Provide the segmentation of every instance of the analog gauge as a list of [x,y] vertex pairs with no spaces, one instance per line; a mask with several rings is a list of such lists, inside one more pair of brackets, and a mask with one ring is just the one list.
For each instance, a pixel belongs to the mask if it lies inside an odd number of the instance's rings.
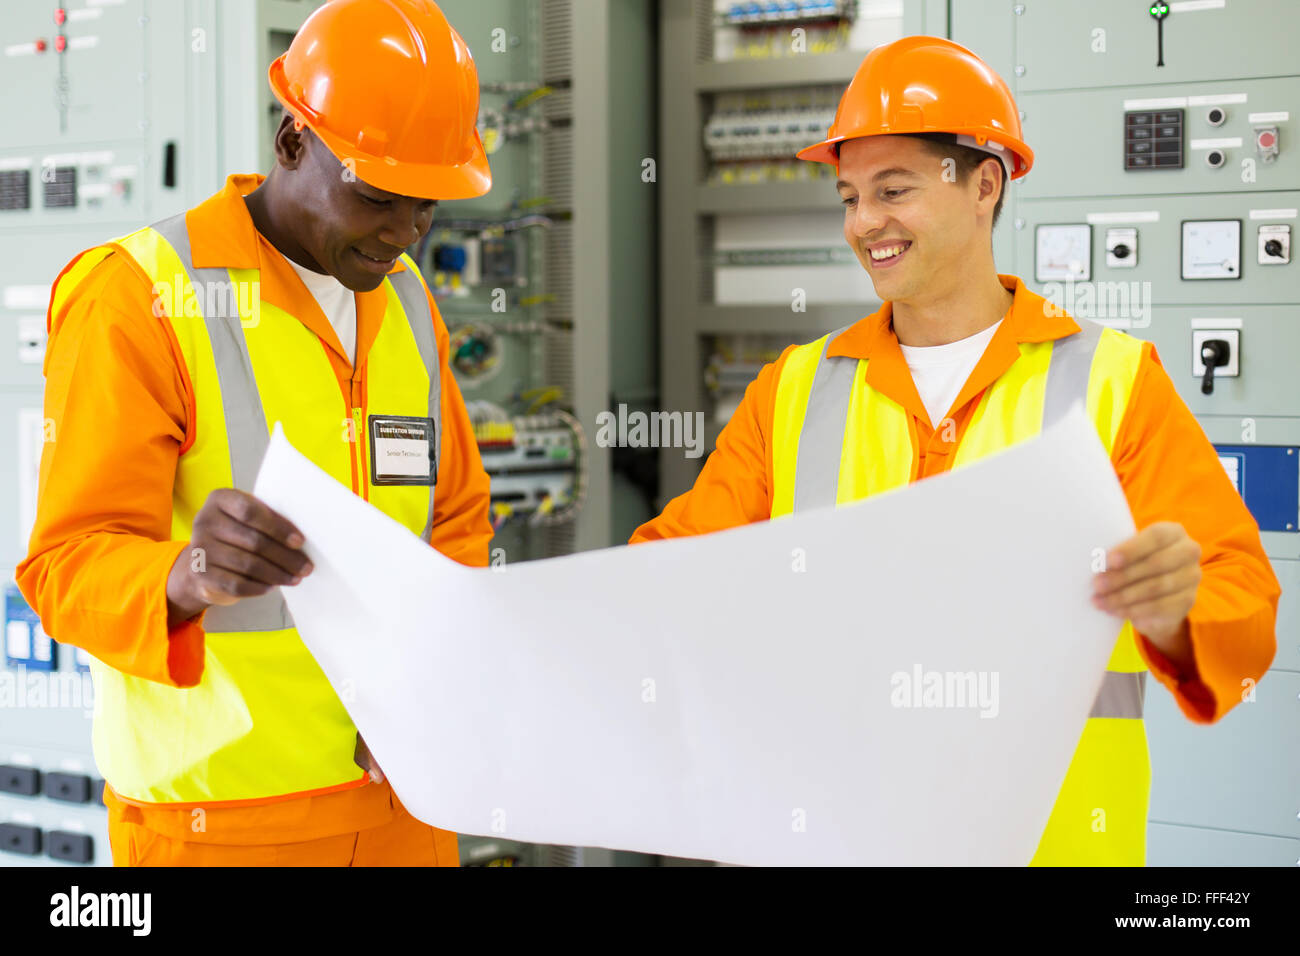
[[1065,280],[1086,281],[1090,279],[1091,263],[1091,226],[1087,224],[1047,224],[1036,227],[1036,247],[1035,272],[1037,281]]
[[1212,221],[1183,221],[1182,226],[1181,275],[1184,280],[1203,279],[1235,279],[1240,277],[1241,241],[1241,220],[1216,220]]

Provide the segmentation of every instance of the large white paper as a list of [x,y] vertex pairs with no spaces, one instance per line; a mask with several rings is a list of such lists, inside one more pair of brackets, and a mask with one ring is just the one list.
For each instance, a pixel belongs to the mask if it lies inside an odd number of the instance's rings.
[[[277,426],[254,493],[302,529],[316,572],[284,593],[298,627],[407,809],[428,824],[455,831],[542,843],[617,848],[746,864],[1027,864],[1035,851],[1105,670],[1120,623],[1090,605],[1091,578],[1100,554],[1135,532],[1124,496],[1092,426],[1079,409],[1042,436],[970,467],[844,508],[822,510],[700,537],[611,549],[490,569],[470,569],[448,560],[298,455]],[[931,674],[974,674],[975,701],[924,695]]]

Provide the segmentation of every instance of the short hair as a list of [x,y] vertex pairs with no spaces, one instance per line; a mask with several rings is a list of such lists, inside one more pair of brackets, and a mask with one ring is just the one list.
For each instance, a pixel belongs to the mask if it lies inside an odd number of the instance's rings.
[[997,160],[1002,168],[1002,183],[993,214],[992,229],[996,227],[1003,205],[1009,180],[1006,165],[999,157],[989,152],[963,145],[957,144],[957,134],[940,132],[934,133],[900,134],[924,141],[932,153],[946,158],[951,157],[955,159],[959,181],[964,184],[969,180],[971,174],[986,160],[991,158]]

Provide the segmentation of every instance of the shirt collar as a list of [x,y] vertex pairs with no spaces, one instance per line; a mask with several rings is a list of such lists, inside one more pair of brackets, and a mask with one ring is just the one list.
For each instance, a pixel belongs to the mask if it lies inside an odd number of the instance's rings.
[[[1026,287],[1017,276],[998,274],[999,282],[1014,295],[1011,307],[954,402],[954,409],[960,409],[1000,377],[1021,356],[1019,344],[1055,340],[1080,331],[1079,325],[1062,309]],[[899,404],[920,421],[929,422],[929,416],[920,397],[892,326],[892,303],[885,302],[881,309],[840,333],[828,345],[826,357],[842,356],[868,360],[865,377],[866,383]]]
[[[1053,303],[1029,289],[1018,276],[998,274],[998,278],[1003,287],[1014,293],[1014,300],[1007,316],[990,345],[1000,339],[1010,342],[1040,342],[1058,339],[1080,331],[1080,326],[1067,314]],[[830,341],[826,357],[840,356],[869,360],[879,349],[899,350],[897,338],[892,327],[892,302],[885,302],[879,310],[855,323]]]

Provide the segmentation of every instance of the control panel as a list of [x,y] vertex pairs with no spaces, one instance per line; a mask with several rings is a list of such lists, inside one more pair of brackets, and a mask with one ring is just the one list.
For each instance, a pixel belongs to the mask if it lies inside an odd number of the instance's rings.
[[951,6],[952,37],[984,57],[1010,84],[1036,164],[1026,177],[1012,183],[993,247],[999,273],[1015,273],[1071,314],[1150,341],[1182,399],[1194,413],[1260,531],[1263,547],[1283,588],[1276,626],[1277,652],[1268,673],[1243,685],[1243,702],[1215,726],[1193,725],[1160,687],[1147,694],[1146,719],[1152,765],[1148,865],[1295,865],[1300,858],[1300,767],[1292,757],[1300,745],[1300,494],[1300,398],[1294,361],[1300,351],[1300,276],[1292,259],[1291,238],[1300,214],[1300,152],[1293,144],[1300,75],[1291,39],[1300,29],[1300,5],[1284,0],[1092,1],[1086,4],[966,0]]

